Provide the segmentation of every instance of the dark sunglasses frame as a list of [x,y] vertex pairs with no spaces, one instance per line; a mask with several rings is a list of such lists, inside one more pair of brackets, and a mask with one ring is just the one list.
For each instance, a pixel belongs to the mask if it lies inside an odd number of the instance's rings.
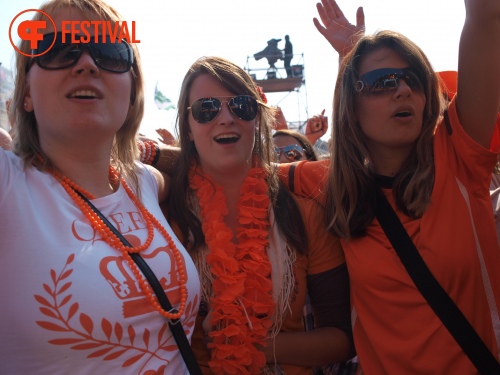
[[404,80],[409,87],[413,90],[423,90],[423,83],[417,72],[410,67],[406,68],[385,68],[373,70],[362,75],[356,83],[356,92],[364,92],[370,95],[383,94],[398,88],[400,79]]
[[221,112],[223,103],[227,103],[231,113],[239,119],[245,121],[251,121],[256,118],[258,111],[258,102],[254,97],[247,95],[239,95],[232,97],[219,97],[222,98],[228,98],[228,101],[222,101],[218,98],[212,97],[206,97],[195,100],[191,106],[187,108],[188,112],[190,110],[195,121],[201,124],[207,124],[214,120],[218,115]]
[[304,156],[307,160],[306,154],[306,150],[298,144],[291,144],[293,145],[289,145],[280,147],[275,146],[275,151],[277,155],[278,159],[280,157],[282,153],[283,153],[288,160],[293,161],[297,161],[296,156],[290,156],[289,153],[294,153],[294,151],[302,157]]
[[[110,37],[106,36],[106,42],[102,42],[102,36],[100,35],[97,43],[92,36],[88,43],[62,43],[62,32],[57,32],[54,40],[54,33],[47,33],[39,43],[38,48],[31,51],[31,55],[40,55],[31,59],[26,68],[26,72],[30,69],[35,61],[41,69],[52,70],[56,70],[65,69],[75,65],[80,58],[84,50],[88,50],[95,64],[101,69],[115,73],[124,73],[130,70],[134,61],[134,57],[132,47],[124,40],[117,42],[111,42]],[[61,62],[54,62],[57,58]],[[64,60],[70,55],[70,59]],[[66,36],[67,40],[72,37]]]

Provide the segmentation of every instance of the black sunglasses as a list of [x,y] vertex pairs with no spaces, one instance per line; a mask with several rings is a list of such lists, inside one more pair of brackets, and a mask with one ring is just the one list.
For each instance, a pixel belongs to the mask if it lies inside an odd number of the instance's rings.
[[278,157],[278,159],[281,155],[283,153],[288,160],[291,161],[297,161],[301,160],[304,156],[304,152],[305,150],[300,146],[296,144],[292,144],[294,145],[290,145],[279,147],[275,147],[275,151]]
[[191,110],[193,118],[200,124],[206,124],[214,120],[220,112],[222,108],[222,103],[228,103],[228,106],[231,112],[238,118],[245,121],[250,121],[256,118],[258,107],[256,99],[251,96],[245,95],[237,95],[239,96],[232,97],[227,101],[221,101],[220,99],[213,97],[201,98],[195,101],[187,110]]
[[360,77],[356,84],[356,91],[360,92],[364,92],[369,95],[385,94],[398,88],[400,79],[404,80],[411,90],[423,90],[423,86],[422,81],[416,71],[411,68],[383,68],[381,69],[377,69],[366,73]]
[[[49,33],[44,35],[42,40],[38,44],[38,48],[31,51],[32,55],[45,54],[32,58],[26,69],[27,72],[35,61],[40,68],[51,70],[65,69],[76,64],[85,49],[87,49],[96,65],[100,68],[107,71],[117,73],[124,73],[130,70],[133,63],[133,51],[130,45],[124,40],[117,42],[111,42],[110,36],[106,36],[106,40],[104,43],[100,34],[97,43],[92,36],[88,43],[63,43],[62,38],[62,32],[57,32],[54,39],[54,33]],[[71,36],[66,36],[66,40],[71,40]]]

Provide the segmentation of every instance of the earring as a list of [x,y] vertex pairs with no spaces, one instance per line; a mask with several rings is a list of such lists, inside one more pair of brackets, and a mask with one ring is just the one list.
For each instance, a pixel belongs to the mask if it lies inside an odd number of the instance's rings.
[[25,101],[24,103],[24,108],[28,107],[27,106],[27,103]]

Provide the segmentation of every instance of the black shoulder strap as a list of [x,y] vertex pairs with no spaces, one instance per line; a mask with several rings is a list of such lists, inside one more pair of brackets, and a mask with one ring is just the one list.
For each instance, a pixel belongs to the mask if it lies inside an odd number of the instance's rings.
[[[181,354],[191,375],[203,375],[197,362],[189,342],[182,326],[180,319],[172,320],[168,320],[168,324],[178,346]],[[144,260],[139,253],[129,253],[131,257],[144,274],[150,284],[156,295],[160,304],[164,310],[174,313],[177,312],[170,303],[162,287],[155,274]],[[132,246],[95,206],[82,194],[78,191],[75,190],[76,192],[100,218],[121,241],[125,246],[132,247]]]
[[391,206],[383,194],[380,191],[377,195],[377,210],[376,215],[385,233],[414,283],[434,311],[482,375],[500,375],[500,365],[498,361],[484,343],[467,319],[432,274]]
[[288,179],[289,191],[293,192],[295,191],[294,180],[295,171],[296,165],[297,163],[295,162],[290,164],[288,174]]

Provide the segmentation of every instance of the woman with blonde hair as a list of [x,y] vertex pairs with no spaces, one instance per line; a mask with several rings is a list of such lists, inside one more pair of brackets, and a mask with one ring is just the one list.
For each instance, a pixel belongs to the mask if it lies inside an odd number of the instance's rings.
[[[11,111],[15,120],[14,151],[0,150],[0,290],[2,305],[0,312],[0,362],[4,373],[13,374],[166,373],[187,374],[188,370],[171,331],[169,320],[181,323],[189,340],[199,304],[199,279],[191,259],[176,238],[157,204],[167,196],[167,183],[162,173],[135,161],[139,153],[135,139],[144,111],[144,93],[140,57],[136,46],[124,40],[113,41],[102,31],[87,43],[72,43],[69,35],[65,42],[60,31],[63,22],[109,21],[112,26],[124,21],[116,10],[100,0],[55,0],[45,3],[40,9],[54,21],[56,29],[41,12],[33,19],[47,21],[48,28],[38,30],[44,35],[34,50],[28,41],[21,41],[17,56],[17,73]],[[165,293],[173,308],[167,310],[156,298],[143,270],[144,263],[158,280],[159,295]],[[152,148],[147,160],[154,160],[155,154]]]

